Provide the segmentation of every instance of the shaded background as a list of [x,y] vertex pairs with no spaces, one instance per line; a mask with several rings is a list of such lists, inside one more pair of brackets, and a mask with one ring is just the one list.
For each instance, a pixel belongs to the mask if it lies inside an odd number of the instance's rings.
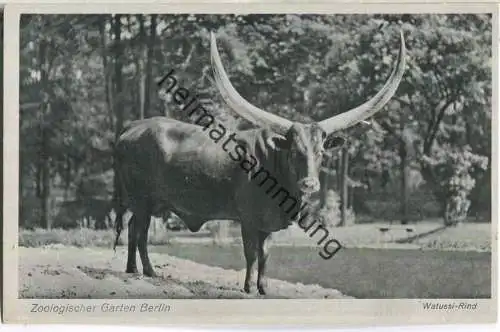
[[375,118],[374,130],[351,130],[349,144],[340,154],[325,159],[321,179],[322,188],[317,200],[323,222],[331,227],[378,221],[403,222],[434,221],[438,223],[490,222],[491,198],[491,53],[492,23],[490,15],[111,15],[22,15],[20,61],[20,226],[24,228],[109,228],[113,218],[106,218],[113,189],[112,148],[114,139],[124,124],[131,120],[159,115],[191,121],[154,82],[171,69],[175,69],[180,85],[197,92],[208,109],[227,125],[243,129],[251,126],[222,105],[219,95],[210,82],[209,31],[216,30],[224,63],[233,83],[240,94],[257,106],[290,119],[305,122],[323,119],[359,105],[380,90],[396,59],[399,42],[399,30],[403,29],[408,49],[407,70],[396,95]]

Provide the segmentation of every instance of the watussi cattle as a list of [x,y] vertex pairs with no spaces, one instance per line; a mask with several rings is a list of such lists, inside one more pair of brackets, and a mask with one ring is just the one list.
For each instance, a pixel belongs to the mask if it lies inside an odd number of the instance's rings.
[[[240,131],[232,136],[223,131],[209,116],[204,115],[205,120],[195,125],[163,117],[157,117],[131,122],[124,130],[117,140],[115,148],[115,176],[117,177],[114,202],[117,213],[117,241],[121,230],[123,215],[128,208],[133,214],[129,222],[127,272],[137,273],[136,252],[138,248],[145,276],[154,276],[155,272],[148,257],[147,238],[151,215],[160,216],[166,211],[172,211],[181,218],[191,232],[197,232],[206,221],[218,219],[235,220],[240,223],[246,264],[245,291],[250,293],[254,267],[258,263],[257,289],[260,294],[266,294],[264,278],[265,274],[270,234],[285,228],[305,215],[301,208],[309,196],[320,189],[319,174],[323,153],[327,150],[338,148],[345,142],[340,132],[361,122],[375,114],[392,98],[402,78],[405,68],[405,44],[402,32],[397,62],[385,85],[376,95],[360,106],[316,123],[305,124],[291,121],[263,110],[249,103],[235,90],[226,73],[217,49],[216,36],[211,33],[211,59],[215,85],[228,107],[240,116],[254,124],[256,129]],[[214,136],[224,137],[215,141]]]

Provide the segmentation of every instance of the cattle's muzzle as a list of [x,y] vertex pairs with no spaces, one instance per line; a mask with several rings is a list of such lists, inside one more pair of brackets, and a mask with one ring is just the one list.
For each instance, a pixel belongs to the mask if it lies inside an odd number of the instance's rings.
[[300,190],[303,194],[311,194],[320,190],[320,183],[318,178],[314,177],[307,177],[298,181],[298,186]]

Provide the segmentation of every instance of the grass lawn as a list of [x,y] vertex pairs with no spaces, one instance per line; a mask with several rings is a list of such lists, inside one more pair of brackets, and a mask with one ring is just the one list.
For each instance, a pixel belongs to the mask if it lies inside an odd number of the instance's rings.
[[[306,284],[318,284],[324,287],[337,289],[345,294],[359,298],[489,298],[491,293],[491,252],[434,251],[378,249],[344,249],[330,260],[324,260],[319,256],[316,248],[298,247],[273,247],[271,251],[267,275],[273,278]],[[222,247],[210,245],[179,244],[164,246],[149,246],[149,251],[164,253],[208,265],[231,269],[242,270],[245,266],[242,246],[228,246]]]

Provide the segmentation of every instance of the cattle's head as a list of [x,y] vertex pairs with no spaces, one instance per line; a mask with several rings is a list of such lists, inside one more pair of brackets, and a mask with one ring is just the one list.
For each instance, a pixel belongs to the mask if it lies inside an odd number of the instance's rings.
[[292,178],[294,178],[301,193],[307,195],[319,190],[319,172],[323,155],[327,151],[331,153],[333,149],[337,149],[345,143],[345,138],[339,133],[343,130],[353,126],[373,115],[383,107],[393,96],[402,78],[405,68],[405,47],[404,38],[401,31],[401,42],[396,65],[386,83],[378,93],[365,103],[355,108],[316,123],[306,124],[294,122],[263,110],[249,103],[234,89],[223,67],[217,48],[215,35],[211,33],[211,54],[212,66],[216,85],[223,99],[232,110],[242,117],[258,126],[271,129],[276,135],[270,135],[266,142],[269,148],[279,151],[287,150],[288,164]]

